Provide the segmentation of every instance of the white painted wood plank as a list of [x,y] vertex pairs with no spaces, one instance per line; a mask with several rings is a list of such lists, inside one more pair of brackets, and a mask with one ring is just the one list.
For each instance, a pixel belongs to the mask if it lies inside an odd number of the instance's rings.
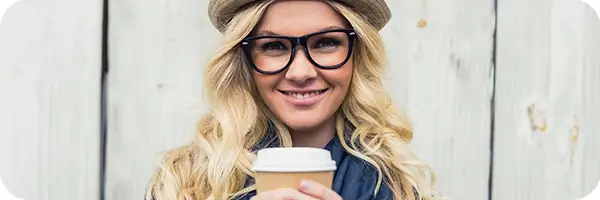
[[205,64],[218,41],[219,35],[209,22],[207,15],[207,1],[189,0],[172,1],[168,0],[149,1],[145,0],[119,0],[110,2],[109,50],[110,68],[108,78],[109,94],[108,127],[106,200],[141,199],[152,174],[157,168],[163,152],[189,142],[193,139],[196,123],[206,111],[202,95],[203,89],[202,75]]
[[532,200],[559,199],[575,199],[587,195],[600,179],[600,125],[596,124],[600,118],[600,53],[600,22],[591,9],[583,3],[575,0],[533,0],[529,1],[513,0],[501,0],[499,6],[496,100],[493,199],[528,199]]
[[591,7],[587,6],[582,12],[585,13],[584,25],[583,60],[582,62],[583,68],[580,81],[578,81],[580,90],[578,90],[581,100],[579,101],[580,105],[576,108],[577,116],[583,116],[579,119],[580,131],[578,135],[580,144],[576,146],[576,150],[575,154],[579,162],[577,168],[577,173],[572,186],[576,195],[582,197],[594,190],[600,180],[600,82],[600,20],[594,10]]
[[391,22],[382,33],[386,42],[390,61],[390,67],[386,77],[386,84],[397,104],[407,111],[414,124],[415,138],[414,142],[417,153],[433,167],[439,178],[440,191],[443,195],[454,199],[469,200],[487,199],[490,153],[491,105],[493,81],[492,67],[494,20],[494,0],[431,0],[427,1],[409,0],[407,1],[388,1],[393,11],[393,17]]
[[102,0],[65,0],[43,1],[24,0],[17,3],[5,14],[0,27],[0,173],[6,186],[14,195],[31,200],[58,199],[82,199],[91,200],[98,199],[99,191],[100,85],[101,63]]

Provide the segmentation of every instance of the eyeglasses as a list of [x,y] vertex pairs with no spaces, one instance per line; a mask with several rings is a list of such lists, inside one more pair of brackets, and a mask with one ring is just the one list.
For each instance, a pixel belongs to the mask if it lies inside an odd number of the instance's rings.
[[332,30],[321,31],[298,37],[280,36],[262,36],[248,37],[242,40],[240,44],[243,49],[247,59],[252,68],[260,73],[267,74],[275,74],[286,70],[294,60],[297,45],[304,46],[304,52],[308,60],[315,66],[322,69],[335,69],[344,65],[350,58],[356,34],[354,30],[350,29],[336,29]]

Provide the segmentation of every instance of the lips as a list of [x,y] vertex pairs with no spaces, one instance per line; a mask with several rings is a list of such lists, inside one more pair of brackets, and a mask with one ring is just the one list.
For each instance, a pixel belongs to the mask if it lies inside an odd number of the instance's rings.
[[321,90],[306,90],[302,91],[286,90],[279,90],[279,92],[283,94],[285,100],[289,103],[295,106],[300,106],[304,107],[307,106],[311,106],[315,104],[320,101],[327,92],[328,92],[329,88]]

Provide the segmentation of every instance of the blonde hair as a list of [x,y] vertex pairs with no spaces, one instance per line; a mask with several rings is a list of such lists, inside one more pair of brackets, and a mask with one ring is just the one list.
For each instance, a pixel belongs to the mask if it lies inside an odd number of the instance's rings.
[[[199,121],[196,137],[192,143],[166,153],[162,165],[151,179],[146,194],[146,200],[180,200],[231,199],[255,189],[253,185],[245,188],[247,177],[255,177],[250,167],[255,156],[251,149],[260,142],[270,128],[268,122],[272,122],[282,146],[291,146],[292,142],[287,127],[272,114],[260,98],[253,84],[250,68],[247,64],[238,43],[253,30],[268,6],[273,0],[269,0],[251,4],[238,12],[229,23],[223,37],[223,43],[209,64],[205,75],[207,95],[210,111]],[[376,190],[384,183],[392,190],[394,200],[433,199],[431,193],[435,191],[435,178],[430,167],[418,160],[409,145],[412,138],[412,130],[409,120],[395,109],[380,79],[384,69],[386,59],[382,39],[377,30],[367,23],[363,17],[342,4],[331,1],[331,5],[348,20],[357,33],[359,40],[353,53],[353,59],[355,68],[346,100],[342,103],[337,116],[337,135],[346,151],[355,156],[375,166],[379,174]],[[351,123],[355,127],[349,139],[344,136],[344,121]]]

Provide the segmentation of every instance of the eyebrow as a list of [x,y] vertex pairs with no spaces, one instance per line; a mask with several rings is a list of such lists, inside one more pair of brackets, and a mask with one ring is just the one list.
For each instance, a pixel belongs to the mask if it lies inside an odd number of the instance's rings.
[[[255,36],[282,36],[282,34],[279,34],[273,31],[271,31],[267,29],[263,29],[256,32]],[[343,29],[344,27],[339,26],[335,25],[333,26],[329,26],[321,29],[315,32],[327,31],[330,30],[339,29]]]

